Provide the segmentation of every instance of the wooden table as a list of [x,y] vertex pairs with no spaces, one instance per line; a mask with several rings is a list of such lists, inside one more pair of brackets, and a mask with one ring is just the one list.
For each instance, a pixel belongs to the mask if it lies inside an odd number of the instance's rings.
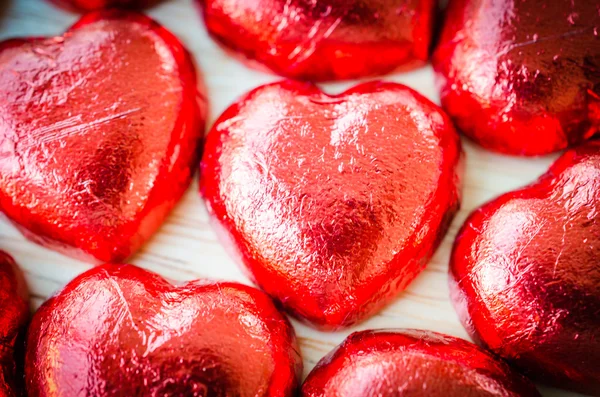
[[[418,328],[434,330],[465,338],[469,338],[460,324],[448,298],[447,271],[449,252],[457,230],[470,212],[483,203],[502,193],[531,182],[540,175],[557,156],[532,159],[523,159],[501,156],[484,151],[463,139],[464,147],[467,155],[463,205],[441,246],[424,272],[391,304],[371,319],[351,329],[333,333],[321,333],[294,321],[304,358],[306,375],[319,360],[350,333],[357,330],[379,328]],[[198,193],[198,185],[196,180],[162,228],[130,262],[158,273],[174,281],[206,278],[232,280],[250,284],[248,280],[219,243],[208,221],[208,215]],[[248,69],[225,53],[208,37],[198,10],[192,0],[172,0],[148,10],[149,14],[177,35],[192,53],[203,72],[210,100],[209,125],[235,99],[252,88],[280,78]],[[25,272],[34,310],[47,298],[77,275],[92,266],[43,248],[25,240],[15,228],[4,219],[0,219],[0,248],[12,254]],[[18,36],[58,35],[77,20],[78,16],[61,10],[42,0],[3,0],[0,4],[0,39]],[[428,66],[417,71],[386,76],[385,79],[406,84],[439,104],[439,100],[434,86],[432,68]],[[331,93],[339,92],[355,83],[324,84],[324,89]],[[544,396],[576,396],[576,394],[540,387]]]

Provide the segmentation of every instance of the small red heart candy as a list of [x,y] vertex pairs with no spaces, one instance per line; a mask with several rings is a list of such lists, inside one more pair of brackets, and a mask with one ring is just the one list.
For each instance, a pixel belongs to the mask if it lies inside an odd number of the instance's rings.
[[464,325],[473,337],[495,353],[511,361],[543,381],[600,396],[600,265],[600,141],[595,141],[568,151],[534,184],[502,196],[475,211],[466,222],[457,238],[451,260],[451,287],[454,304]]
[[135,252],[157,229],[188,186],[197,160],[197,148],[202,136],[206,103],[198,94],[195,70],[189,54],[174,36],[155,22],[142,15],[112,11],[88,14],[62,36],[45,39],[20,39],[0,42],[0,205],[6,215],[29,237],[39,243],[76,255],[92,256],[102,261],[121,262]]
[[54,297],[47,301],[34,316],[28,335],[26,362],[27,390],[30,396],[135,396],[292,397],[297,387],[302,364],[293,328],[265,294],[253,288],[233,283],[208,283],[195,281],[176,288],[159,276],[131,265],[101,265],[79,276]]
[[208,137],[202,162],[201,191],[211,212],[225,230],[227,238],[258,284],[294,314],[322,328],[331,329],[353,324],[372,314],[401,291],[422,271],[444,234],[459,205],[461,147],[458,136],[447,116],[435,105],[412,89],[398,84],[375,82],[359,85],[339,95],[329,96],[311,84],[288,81],[260,87],[243,97],[221,116]]
[[505,363],[473,344],[457,338],[428,331],[412,330],[381,330],[357,332],[351,335],[339,346],[320,361],[305,381],[301,393],[301,397],[396,397],[407,396],[448,397],[536,397],[540,396],[531,382],[514,371]]
[[437,2],[433,0],[326,0],[322,1],[292,0],[199,0],[208,31],[221,44],[239,54],[253,65],[259,65],[286,77],[316,81],[348,79],[389,73],[401,67],[407,68],[419,66],[427,61],[432,32],[433,20]]
[[23,277],[12,258],[4,252],[0,250],[0,397],[15,397],[21,395],[22,377],[17,367],[17,356],[19,352],[18,340],[23,336],[26,324],[29,318],[28,294]]
[[534,155],[549,153],[583,141],[600,131],[600,15],[598,1],[511,0],[451,0],[446,11],[446,19],[439,44],[432,60],[437,73],[443,107],[465,134],[487,149],[511,154]]
[[102,10],[113,8],[138,9],[146,8],[152,6],[161,0],[48,0],[52,3],[67,10],[77,12],[86,12]]

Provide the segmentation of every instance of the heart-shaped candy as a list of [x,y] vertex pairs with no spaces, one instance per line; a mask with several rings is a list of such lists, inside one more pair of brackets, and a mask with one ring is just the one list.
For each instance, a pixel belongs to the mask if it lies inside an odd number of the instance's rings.
[[512,0],[451,0],[447,8],[445,25],[433,61],[441,89],[441,100],[444,108],[465,134],[486,148],[511,154],[534,155],[548,153],[582,141],[597,133],[600,127],[600,15],[598,1]]
[[24,333],[24,329],[29,317],[28,293],[22,276],[13,259],[4,252],[0,251],[0,397],[14,397],[22,395],[20,391],[23,387],[22,376],[17,367],[17,355],[22,352],[22,347],[16,346],[17,342]]
[[357,332],[349,336],[343,343],[321,360],[310,374],[302,387],[301,397],[400,397],[405,396],[452,397],[539,397],[539,394],[531,382],[514,371],[505,363],[473,344],[457,338],[428,331],[412,330],[382,330]]
[[26,362],[27,390],[30,396],[130,396],[275,397],[292,397],[303,367],[293,328],[265,294],[253,288],[233,283],[215,283],[191,282],[180,287],[174,287],[159,276],[130,265],[101,265],[79,276],[54,297],[47,301],[34,316],[28,335]]
[[433,18],[436,2],[432,0],[261,0],[198,0],[201,6],[208,31],[215,39],[253,64],[262,66],[287,77],[317,81],[347,79],[388,73],[400,67],[408,68],[423,64],[427,59],[432,32]]
[[459,137],[446,115],[435,105],[411,89],[398,84],[377,82],[362,84],[336,96],[326,95],[310,84],[288,81],[260,87],[243,97],[221,116],[208,137],[202,162],[201,191],[209,207],[257,283],[296,315],[322,328],[335,328],[352,324],[373,313],[408,285],[424,267],[441,239],[459,205],[460,165],[461,152]]
[[508,193],[485,205],[472,214],[459,233],[451,259],[451,283],[454,304],[464,325],[472,336],[494,352],[511,361],[544,381],[594,394],[600,395],[600,253],[600,142],[595,141],[566,152],[539,181],[523,189]]
[[198,144],[202,136],[206,103],[198,94],[195,70],[188,53],[174,36],[155,22],[142,15],[112,11],[88,14],[63,36],[45,39],[10,40],[0,44],[0,205],[5,214],[29,237],[42,244],[77,255],[82,253],[109,262],[122,261],[133,253],[153,234],[188,186],[196,162]]

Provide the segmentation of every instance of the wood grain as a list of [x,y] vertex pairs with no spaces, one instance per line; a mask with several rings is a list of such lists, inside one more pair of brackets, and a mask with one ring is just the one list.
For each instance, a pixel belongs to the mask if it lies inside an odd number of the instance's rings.
[[[463,141],[467,156],[463,206],[441,246],[427,268],[410,287],[380,313],[359,326],[341,332],[331,333],[318,332],[294,321],[305,360],[305,375],[312,369],[316,362],[351,332],[362,329],[407,327],[429,329],[468,339],[448,300],[447,265],[451,245],[458,229],[468,214],[476,207],[502,193],[531,182],[546,169],[556,156],[533,159],[523,159],[499,156],[479,149],[467,141]],[[199,278],[225,279],[250,284],[248,279],[219,243],[210,225],[206,210],[198,194],[197,180],[160,230],[131,262],[160,274],[176,282]],[[191,0],[176,0],[165,2],[147,12],[162,23],[180,38],[192,53],[203,74],[210,98],[210,125],[223,110],[241,94],[261,84],[278,80],[276,77],[248,69],[217,47],[207,36],[197,8]],[[0,248],[12,254],[25,271],[34,309],[71,279],[92,266],[40,247],[24,239],[8,221],[3,218],[0,222]],[[5,0],[0,6],[0,38],[62,34],[79,16],[62,11],[42,0]],[[384,79],[406,84],[438,103],[431,66],[416,71],[388,76]],[[351,86],[354,82],[323,85],[326,91],[335,93]],[[544,396],[578,396],[574,394],[541,387]]]

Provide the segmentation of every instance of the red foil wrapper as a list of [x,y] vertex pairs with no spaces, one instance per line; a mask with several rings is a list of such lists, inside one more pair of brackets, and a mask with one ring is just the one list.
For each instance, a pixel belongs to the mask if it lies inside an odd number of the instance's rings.
[[0,206],[8,217],[32,240],[76,256],[93,257],[101,261],[120,262],[136,251],[156,230],[188,186],[198,157],[197,150],[204,126],[206,99],[198,94],[196,74],[190,56],[174,36],[151,19],[138,14],[112,11],[88,14],[61,37],[9,40],[0,44]]
[[372,397],[391,396],[463,397],[468,396],[536,397],[540,396],[531,382],[514,371],[505,363],[469,342],[449,336],[428,331],[412,330],[381,330],[379,331],[365,331],[352,334],[339,346],[320,361],[308,377],[302,387],[301,397]]
[[600,6],[597,1],[505,0],[451,0],[448,5],[444,27],[433,61],[441,91],[442,105],[462,132],[487,149],[511,154],[536,155],[552,152],[583,141],[598,132],[600,125]]
[[431,38],[434,12],[437,3],[433,0],[328,0],[321,1],[299,0],[198,0],[201,6],[208,31],[219,42],[254,65],[259,65],[286,77],[316,81],[348,79],[385,74],[400,68],[419,66],[427,60]]
[[152,6],[159,2],[161,0],[47,0],[52,3],[67,10],[75,12],[86,12],[104,10],[113,8],[132,9],[140,9]]
[[568,151],[535,183],[520,190],[508,193],[485,205],[471,215],[458,235],[451,259],[451,279],[452,299],[462,321],[471,335],[483,345],[499,355],[511,361],[541,380],[559,386],[600,396],[600,240],[600,142],[594,141],[584,146]]
[[21,371],[18,367],[19,360],[18,356],[22,351],[22,346],[18,345],[24,332],[29,315],[28,292],[23,278],[13,259],[6,253],[0,250],[0,397],[15,397],[22,396],[23,381]]
[[227,244],[245,265],[258,285],[295,315],[317,327],[333,329],[354,324],[374,313],[406,287],[423,269],[443,236],[459,205],[460,198],[461,152],[459,138],[448,117],[435,105],[411,89],[398,84],[377,82],[361,84],[337,96],[324,94],[311,84],[288,81],[260,87],[246,95],[224,112],[207,138],[201,169],[201,192]]
[[233,283],[212,283],[194,281],[176,288],[159,276],[130,265],[104,265],[95,268],[78,277],[42,306],[34,316],[28,335],[26,362],[27,390],[30,396],[165,396],[188,396],[293,397],[303,367],[293,328],[265,294],[253,288]]

